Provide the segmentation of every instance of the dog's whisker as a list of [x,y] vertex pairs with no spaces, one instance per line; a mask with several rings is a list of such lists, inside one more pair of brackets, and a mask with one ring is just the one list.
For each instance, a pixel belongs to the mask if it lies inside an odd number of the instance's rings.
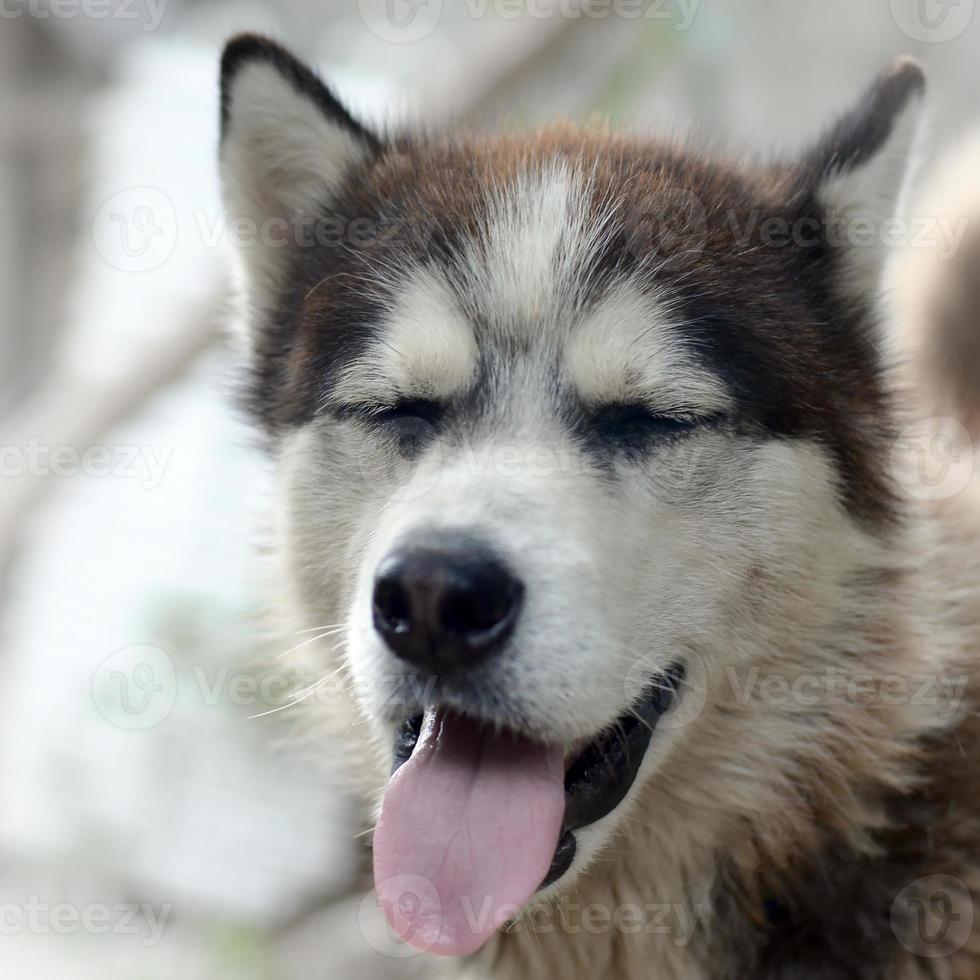
[[652,734],[655,732],[655,727],[648,722],[633,710],[628,710],[628,715],[633,718],[644,727]]
[[277,655],[276,660],[281,659],[296,651],[317,641],[328,637],[337,635],[343,631],[339,629],[330,629],[320,633],[301,642],[281,653]]
[[341,665],[308,686],[293,696],[289,702],[263,712],[248,716],[248,721],[268,716],[295,706],[305,700],[326,684],[339,672],[343,669],[343,665]]
[[[308,692],[301,697],[287,703],[257,714],[247,716],[247,720],[254,720],[269,716],[296,706],[305,700],[311,695],[315,693],[315,689]],[[316,687],[323,686],[319,683]]]
[[349,628],[348,624],[342,623],[337,623],[333,624],[326,624],[322,626],[311,627],[295,631],[298,634],[302,634],[316,632],[323,630],[340,630]]

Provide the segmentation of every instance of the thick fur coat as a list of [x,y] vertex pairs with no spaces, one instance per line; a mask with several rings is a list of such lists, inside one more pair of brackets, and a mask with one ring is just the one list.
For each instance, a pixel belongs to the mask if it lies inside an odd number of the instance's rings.
[[[355,121],[311,72],[272,42],[246,35],[230,42],[222,62],[222,169],[230,209],[255,231],[242,250],[251,362],[248,400],[280,471],[282,494],[277,530],[286,608],[295,630],[331,624],[338,632],[307,648],[318,677],[339,670],[351,696],[333,710],[367,797],[376,804],[390,772],[398,726],[432,704],[574,750],[619,719],[671,662],[686,669],[676,704],[658,726],[625,799],[603,818],[579,830],[573,864],[473,955],[427,966],[473,980],[580,978],[957,980],[980,976],[980,800],[980,724],[976,673],[980,642],[980,506],[972,442],[980,415],[975,232],[966,234],[952,263],[901,238],[900,208],[925,80],[916,64],[900,60],[799,160],[757,164],[708,157],[688,147],[561,125],[534,135],[376,134]],[[528,592],[511,650],[464,676],[422,678],[378,638],[370,597],[378,566],[405,536],[448,527],[480,530],[519,572]],[[898,254],[891,317],[880,314],[885,267]]]

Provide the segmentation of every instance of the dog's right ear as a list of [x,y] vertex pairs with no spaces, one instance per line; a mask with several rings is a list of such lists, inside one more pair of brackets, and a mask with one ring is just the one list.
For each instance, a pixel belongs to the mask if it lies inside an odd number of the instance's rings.
[[325,212],[353,169],[369,160],[381,148],[378,138],[349,114],[317,76],[281,46],[258,35],[242,34],[229,41],[221,59],[221,177],[230,218],[248,220],[249,234],[243,257],[248,274],[269,286],[277,275],[295,228]]
[[[920,127],[926,81],[922,68],[912,59],[902,56],[876,78],[859,102],[836,123],[802,160],[797,168],[798,189],[813,199],[814,206],[837,232],[838,280],[848,295],[865,301],[877,296],[887,256],[884,235],[885,224],[896,215],[902,191],[914,161],[914,150]],[[865,235],[870,241],[859,239],[863,229],[871,231]]]

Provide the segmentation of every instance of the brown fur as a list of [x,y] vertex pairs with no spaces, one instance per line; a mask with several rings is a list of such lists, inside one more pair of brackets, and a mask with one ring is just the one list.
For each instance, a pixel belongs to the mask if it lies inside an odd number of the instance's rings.
[[[272,316],[260,340],[251,402],[266,429],[276,435],[313,418],[338,368],[362,348],[399,279],[399,262],[454,264],[463,241],[481,241],[488,192],[549,161],[561,160],[590,182],[595,222],[616,217],[587,287],[594,295],[619,274],[680,301],[686,333],[738,399],[740,427],[773,443],[817,444],[832,458],[850,531],[860,538],[862,572],[832,586],[807,579],[804,560],[782,569],[754,567],[746,577],[744,605],[731,611],[730,648],[763,648],[763,656],[723,671],[705,666],[706,702],[697,725],[683,735],[627,811],[627,831],[560,897],[556,908],[536,906],[469,960],[446,968],[472,978],[544,980],[553,977],[689,980],[832,980],[960,980],[980,976],[980,931],[974,926],[938,955],[915,931],[923,878],[940,874],[954,879],[952,912],[969,926],[980,895],[980,722],[976,668],[980,644],[980,495],[975,484],[942,505],[903,502],[891,478],[890,451],[902,417],[894,391],[907,388],[912,418],[937,411],[940,373],[977,352],[975,285],[952,264],[924,309],[930,339],[916,373],[890,385],[877,355],[875,297],[844,288],[846,255],[820,234],[810,246],[779,248],[736,232],[768,218],[795,224],[822,218],[819,193],[826,181],[869,160],[889,137],[897,113],[924,84],[918,68],[899,62],[801,162],[755,166],[707,158],[689,149],[559,125],[534,136],[371,139],[367,159],[323,210],[341,232],[333,246],[295,249]],[[833,671],[868,682],[840,703],[773,705],[750,682],[752,674],[789,681]],[[968,680],[956,710],[883,696],[890,677]],[[334,116],[342,112],[311,75],[268,43],[246,38],[230,65],[252,52],[286,64],[291,82]],[[636,932],[607,921],[625,908],[652,906],[674,917],[666,931]],[[978,363],[957,371],[953,409],[976,428]],[[597,933],[574,923],[585,904],[608,917]],[[480,310],[465,311],[479,335]],[[841,532],[840,548],[859,547]]]
[[[971,502],[924,516],[933,561],[925,576],[910,569],[901,586],[885,582],[882,594],[896,597],[894,607],[881,603],[881,619],[869,623],[873,654],[863,650],[860,670],[874,677],[942,671],[971,678],[954,723],[927,734],[930,718],[899,708],[854,703],[833,727],[814,728],[807,754],[778,760],[754,759],[743,735],[737,753],[720,752],[718,747],[750,730],[752,709],[729,704],[718,710],[710,736],[681,743],[636,810],[646,816],[561,900],[564,908],[589,905],[611,910],[652,903],[684,909],[699,922],[695,935],[636,935],[611,928],[596,936],[534,929],[531,924],[499,937],[492,950],[478,955],[466,977],[536,977],[548,970],[583,978],[650,976],[721,980],[823,980],[853,978],[963,980],[980,976],[980,930],[975,926],[942,956],[920,956],[934,949],[916,940],[918,926],[906,899],[920,897],[915,883],[935,874],[952,878],[953,914],[980,923],[980,816],[976,796],[980,767],[980,719],[975,651],[980,649],[980,602],[963,584],[978,581],[980,558],[972,544],[980,530],[980,513]],[[938,603],[930,617],[937,636],[947,636],[960,651],[942,665],[937,647],[902,612],[928,600]],[[784,674],[813,670],[813,664],[793,663],[785,646],[770,667]],[[912,952],[898,942],[898,935],[911,939]]]
[[[297,250],[294,283],[283,306],[283,316],[295,315],[295,339],[283,368],[286,396],[263,411],[270,424],[294,424],[308,417],[328,374],[340,369],[370,336],[370,324],[397,278],[378,284],[373,273],[405,259],[451,263],[462,239],[478,235],[487,187],[506,186],[521,171],[561,158],[592,180],[596,218],[614,208],[617,229],[593,274],[599,279],[648,264],[658,285],[684,297],[694,333],[704,323],[699,342],[711,347],[743,400],[754,403],[757,426],[779,435],[820,438],[834,450],[845,479],[844,491],[855,512],[872,521],[887,520],[892,507],[878,455],[890,434],[881,424],[886,394],[873,366],[870,308],[835,295],[826,288],[837,257],[829,246],[780,250],[744,233],[768,219],[796,224],[821,212],[813,197],[820,171],[782,166],[751,168],[700,157],[687,149],[563,125],[529,136],[396,141],[352,179],[342,199],[330,205],[338,229],[366,229],[361,238],[324,251]],[[263,374],[261,383],[267,399],[270,380]]]

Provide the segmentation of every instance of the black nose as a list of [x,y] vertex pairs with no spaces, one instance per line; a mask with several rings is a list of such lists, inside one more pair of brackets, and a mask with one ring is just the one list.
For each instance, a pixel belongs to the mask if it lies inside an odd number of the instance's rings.
[[405,546],[385,559],[380,566],[375,581],[373,600],[374,626],[395,655],[425,670],[442,673],[470,667],[500,651],[511,634],[520,611],[524,590],[522,583],[491,550],[467,538],[456,537]]

